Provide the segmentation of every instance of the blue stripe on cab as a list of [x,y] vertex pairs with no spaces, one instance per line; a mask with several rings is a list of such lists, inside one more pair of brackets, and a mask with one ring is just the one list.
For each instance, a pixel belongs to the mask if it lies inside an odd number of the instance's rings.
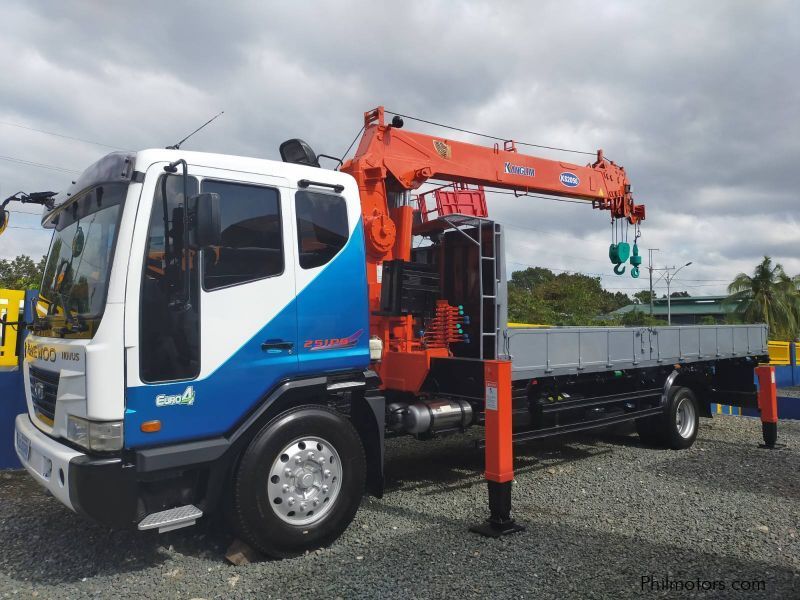
[[[127,402],[124,429],[126,448],[135,448],[210,437],[227,433],[253,409],[278,382],[298,373],[305,374],[318,374],[342,370],[367,368],[369,364],[368,304],[363,226],[358,222],[346,246],[307,286],[299,295],[268,322],[217,369],[204,379],[131,387],[127,388]],[[260,349],[262,341],[272,339],[294,339],[298,352],[271,354]],[[161,394],[172,395],[183,394],[190,385],[194,391],[194,403],[156,407],[156,397]],[[157,419],[162,423],[161,431],[144,434],[140,428],[143,422]],[[258,299],[254,297],[252,306],[231,306],[232,311],[259,310]],[[309,341],[334,341],[315,350],[304,345]]]

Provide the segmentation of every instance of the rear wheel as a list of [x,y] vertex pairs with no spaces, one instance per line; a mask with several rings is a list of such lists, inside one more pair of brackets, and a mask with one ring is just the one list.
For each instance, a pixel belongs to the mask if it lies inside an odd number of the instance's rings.
[[684,449],[690,447],[694,442],[698,433],[699,417],[696,399],[693,393],[689,388],[677,386],[670,389],[668,400],[664,414],[637,420],[636,424],[637,432],[644,443],[660,446],[664,446],[674,449]]
[[343,532],[355,516],[365,487],[366,465],[363,447],[357,432],[348,419],[326,407],[310,405],[296,408],[281,414],[263,428],[246,449],[236,473],[235,506],[240,533],[250,544],[270,556],[279,558],[293,556],[331,543]]

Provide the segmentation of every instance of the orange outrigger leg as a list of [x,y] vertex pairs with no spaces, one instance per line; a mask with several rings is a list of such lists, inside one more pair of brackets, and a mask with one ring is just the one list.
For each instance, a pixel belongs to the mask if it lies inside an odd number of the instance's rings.
[[764,441],[763,447],[770,448],[774,448],[777,440],[777,424],[778,420],[777,393],[775,374],[775,367],[771,366],[759,366],[755,369],[758,379],[758,405],[760,412],[760,417],[762,424],[762,434]]
[[490,516],[483,524],[471,527],[470,531],[492,537],[496,537],[525,530],[523,526],[517,524],[511,516],[511,493],[514,476],[513,469],[511,361],[486,360],[484,364],[485,398],[485,475],[488,486]]

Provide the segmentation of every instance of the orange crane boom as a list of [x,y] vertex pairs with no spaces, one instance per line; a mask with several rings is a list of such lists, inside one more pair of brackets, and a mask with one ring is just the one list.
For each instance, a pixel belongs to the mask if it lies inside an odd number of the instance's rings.
[[[521,154],[512,140],[487,147],[404,130],[398,117],[387,125],[383,106],[364,114],[364,132],[353,159],[346,161],[340,169],[356,178],[360,191],[367,257],[367,271],[371,316],[371,333],[384,341],[384,354],[380,369],[383,380],[390,385],[414,391],[419,377],[406,382],[408,370],[424,372],[430,356],[440,352],[422,348],[413,330],[413,318],[409,316],[379,316],[382,262],[390,260],[410,261],[413,233],[413,209],[408,200],[408,193],[432,179],[511,190],[521,193],[539,193],[588,201],[595,208],[610,211],[613,218],[626,220],[635,226],[645,218],[645,207],[634,203],[630,184],[624,169],[605,158],[600,150],[594,163],[584,166]],[[393,363],[398,365],[396,371],[405,374],[393,378]],[[421,363],[415,367],[408,367],[415,360]]]

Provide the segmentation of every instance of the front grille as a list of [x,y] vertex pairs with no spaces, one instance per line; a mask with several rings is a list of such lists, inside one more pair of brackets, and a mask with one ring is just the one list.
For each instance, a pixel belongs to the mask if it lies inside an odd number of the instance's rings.
[[54,419],[59,379],[59,372],[50,371],[35,367],[30,367],[30,382],[32,403],[36,411],[51,421]]

